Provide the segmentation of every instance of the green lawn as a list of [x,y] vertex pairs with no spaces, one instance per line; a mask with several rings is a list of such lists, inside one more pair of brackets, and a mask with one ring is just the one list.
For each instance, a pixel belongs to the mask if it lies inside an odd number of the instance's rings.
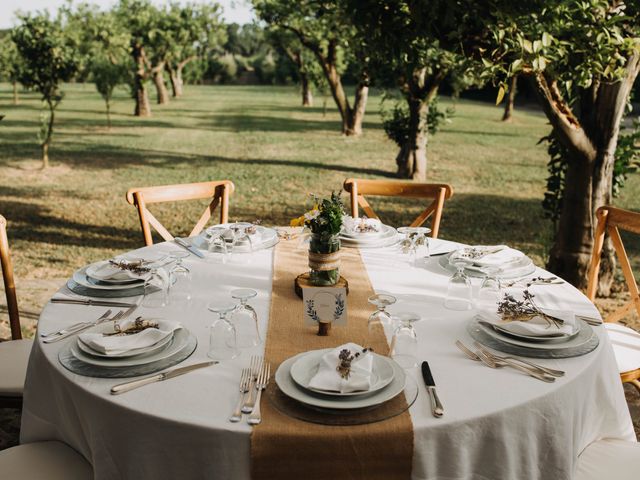
[[[22,94],[20,106],[12,107],[10,85],[0,84],[0,111],[7,115],[0,125],[0,212],[8,218],[17,277],[27,279],[66,276],[82,264],[142,245],[136,212],[123,198],[128,187],[229,178],[237,185],[230,209],[232,219],[247,220],[262,219],[264,224],[284,224],[303,210],[307,193],[326,194],[339,187],[347,176],[390,178],[394,175],[396,146],[385,138],[378,115],[380,96],[370,96],[363,138],[345,138],[339,135],[338,115],[330,100],[327,116],[323,116],[320,98],[316,108],[302,109],[295,87],[187,86],[185,97],[164,107],[154,106],[152,119],[139,119],[132,116],[133,104],[124,89],[117,94],[112,131],[105,129],[104,104],[92,85],[64,85],[65,97],[59,108],[49,171],[39,171],[39,150],[36,139],[41,105],[36,94]],[[544,147],[535,144],[549,129],[543,115],[533,110],[516,112],[513,124],[500,123],[501,110],[489,104],[462,100],[455,103],[456,113],[451,122],[430,139],[428,180],[453,184],[456,193],[446,207],[440,236],[471,243],[507,242],[528,253],[541,264],[550,241],[550,225],[542,216],[541,201],[545,185],[547,156]],[[184,233],[191,227],[203,207],[183,205],[155,209],[170,230]],[[407,202],[375,202],[383,220],[398,225],[412,218],[420,208]],[[631,179],[619,204],[640,210],[638,177]],[[441,102],[443,108],[453,103],[446,99]]]

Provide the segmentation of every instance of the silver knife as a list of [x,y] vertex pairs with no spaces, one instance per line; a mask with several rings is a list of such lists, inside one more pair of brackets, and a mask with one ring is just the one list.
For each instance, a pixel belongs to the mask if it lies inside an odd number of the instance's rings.
[[435,384],[428,362],[424,361],[422,364],[422,372],[423,378],[429,394],[430,395],[432,411],[433,416],[438,418],[442,417],[444,413],[444,409],[442,405],[436,392]]
[[190,252],[200,258],[205,258],[204,254],[183,239],[179,237],[175,237],[174,240],[178,245],[184,248]]
[[153,383],[170,379],[187,373],[194,370],[206,367],[220,363],[216,361],[208,361],[183,367],[175,368],[171,370],[140,379],[127,382],[116,385],[111,388],[111,395],[117,395],[139,387]]
[[137,304],[130,303],[113,301],[103,300],[82,299],[52,298],[50,303],[57,303],[72,304],[92,306],[122,307],[127,308],[135,306]]

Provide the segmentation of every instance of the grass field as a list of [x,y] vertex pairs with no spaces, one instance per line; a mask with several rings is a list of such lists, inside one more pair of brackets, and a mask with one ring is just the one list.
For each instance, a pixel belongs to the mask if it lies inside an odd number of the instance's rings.
[[[339,118],[330,100],[327,115],[323,116],[320,98],[316,108],[301,108],[295,87],[188,86],[184,97],[166,106],[154,106],[152,119],[133,118],[133,103],[124,90],[118,92],[114,107],[113,128],[107,131],[103,103],[92,85],[64,85],[65,97],[59,108],[51,153],[52,168],[42,172],[36,135],[39,128],[40,103],[36,94],[22,94],[20,106],[12,106],[10,85],[0,83],[0,111],[6,115],[0,126],[0,212],[7,217],[21,304],[37,313],[53,287],[47,283],[42,294],[32,293],[31,286],[50,278],[60,282],[79,266],[142,245],[136,211],[124,201],[128,187],[229,178],[237,185],[230,209],[232,219],[247,220],[261,219],[266,224],[285,224],[303,210],[309,192],[324,194],[340,189],[343,179],[352,176],[390,178],[394,176],[396,146],[384,136],[379,116],[380,96],[370,97],[363,136],[356,139],[339,135]],[[549,222],[542,217],[541,201],[545,185],[547,156],[544,147],[535,144],[549,130],[545,117],[534,109],[518,110],[511,124],[500,123],[501,110],[489,104],[461,100],[455,103],[456,113],[451,122],[430,139],[428,180],[453,184],[456,193],[446,207],[440,236],[470,243],[508,243],[528,253],[539,264],[543,264],[551,233]],[[160,219],[174,232],[187,233],[203,207],[188,204],[154,209]],[[381,218],[397,226],[413,218],[421,207],[398,201],[375,201]],[[640,210],[640,178],[631,178],[618,204]],[[453,101],[444,99],[441,107],[451,106]]]

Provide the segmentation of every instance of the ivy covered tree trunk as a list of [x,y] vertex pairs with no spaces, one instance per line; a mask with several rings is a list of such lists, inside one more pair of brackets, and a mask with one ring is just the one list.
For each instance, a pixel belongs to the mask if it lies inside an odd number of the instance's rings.
[[313,97],[308,76],[306,72],[300,72],[301,85],[302,91],[302,107],[311,107],[313,104]]
[[169,94],[165,82],[163,73],[164,69],[164,61],[162,63],[153,68],[152,71],[153,79],[157,94],[157,103],[163,105],[169,103]]
[[147,78],[144,51],[141,46],[134,45],[132,48],[132,55],[137,68],[134,77],[134,94],[136,103],[135,107],[134,116],[147,117],[151,116],[151,110],[145,83]]
[[396,159],[398,177],[422,181],[426,181],[427,174],[428,115],[430,102],[436,97],[439,86],[446,72],[436,72],[428,78],[426,67],[416,70],[403,89],[408,103],[409,113],[409,127],[406,141],[401,147]]
[[502,119],[502,121],[508,122],[511,121],[514,108],[514,103],[516,95],[517,85],[517,80],[518,76],[514,75],[511,79],[504,112]]
[[19,103],[19,99],[17,85],[17,81],[13,80],[12,82],[13,94],[13,105],[18,105]]
[[[575,116],[569,104],[564,100],[556,83],[537,73],[534,82],[546,113],[558,138],[569,151],[568,166],[565,178],[565,188],[555,241],[546,268],[581,289],[586,288],[594,232],[597,221],[595,213],[600,206],[611,203],[614,161],[621,121],[632,86],[640,68],[639,56],[633,55],[627,65],[627,75],[621,81],[605,83],[594,82],[591,88],[582,91],[578,99],[580,118]],[[598,290],[601,295],[608,295],[612,284],[615,262],[611,247],[608,241],[603,251]]]

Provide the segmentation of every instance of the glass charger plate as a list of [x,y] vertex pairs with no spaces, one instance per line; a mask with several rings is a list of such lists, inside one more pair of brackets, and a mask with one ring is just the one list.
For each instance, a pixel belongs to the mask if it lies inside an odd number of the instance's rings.
[[[530,258],[525,256],[520,260],[512,264],[509,270],[503,271],[499,271],[496,275],[496,277],[502,280],[511,279],[515,279],[534,274],[537,268]],[[449,272],[454,273],[457,271],[457,267],[449,263],[451,253],[440,256],[438,260],[440,266]],[[465,268],[464,270],[465,274],[471,277],[484,277],[486,273],[478,270]]]
[[77,359],[72,353],[70,347],[75,344],[75,336],[60,350],[58,357],[61,364],[67,369],[72,372],[83,376],[105,378],[124,378],[133,377],[151,374],[173,366],[187,359],[195,350],[197,346],[197,340],[195,336],[189,335],[188,341],[183,348],[172,356],[157,362],[142,365],[122,367],[105,367],[87,364]]
[[145,291],[144,286],[139,286],[127,289],[115,290],[106,290],[89,288],[79,284],[72,279],[68,279],[67,286],[72,292],[82,296],[100,298],[118,298],[138,296],[144,295]]
[[587,341],[576,346],[570,347],[548,349],[532,348],[505,342],[496,337],[489,334],[486,329],[479,325],[475,318],[467,325],[467,331],[473,339],[483,345],[505,353],[527,357],[536,358],[569,358],[584,355],[594,350],[599,345],[599,337],[588,324],[582,329],[578,338],[583,335],[590,335]]
[[339,410],[316,407],[303,404],[287,396],[275,385],[271,388],[266,389],[263,394],[276,409],[287,416],[311,423],[326,425],[344,426],[368,424],[383,421],[394,417],[406,411],[415,401],[419,392],[418,383],[412,378],[407,376],[403,395],[399,395],[382,404],[361,409]]

